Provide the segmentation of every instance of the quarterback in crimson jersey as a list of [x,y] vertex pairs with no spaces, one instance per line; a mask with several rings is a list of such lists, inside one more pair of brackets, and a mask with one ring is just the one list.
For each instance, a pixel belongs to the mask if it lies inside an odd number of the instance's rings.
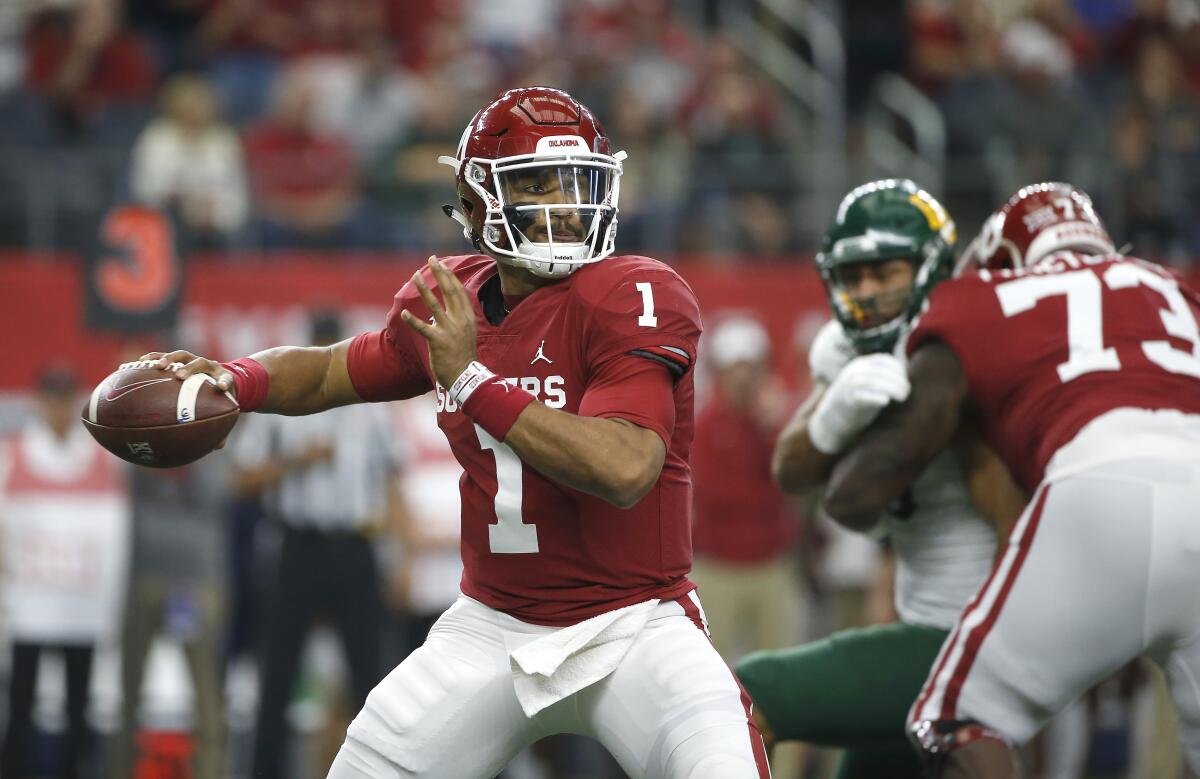
[[352,724],[329,775],[331,779],[381,777],[491,778],[522,748],[549,734],[569,732],[594,736],[633,777],[732,779],[769,777],[761,737],[750,716],[750,701],[710,643],[696,590],[689,580],[691,483],[687,460],[692,431],[694,362],[702,324],[694,294],[674,271],[649,257],[613,256],[622,160],[592,113],[564,92],[537,86],[507,91],[474,115],[454,156],[439,159],[454,169],[458,205],[445,208],[478,253],[429,261],[399,292],[384,327],[322,350],[282,347],[222,365],[184,352],[146,355],[160,364],[187,363],[177,374],[206,373],[234,391],[242,409],[304,415],[347,403],[408,398],[437,390],[438,422],[462,468],[462,595],[431,629],[427,641],[376,687]]
[[829,513],[848,518],[876,510],[901,491],[947,443],[963,417],[974,417],[1018,481],[1033,495],[991,575],[960,616],[909,716],[912,733],[934,776],[1006,777],[1023,775],[1011,745],[1027,741],[1052,716],[1094,683],[1142,653],[1162,665],[1180,716],[1182,740],[1194,769],[1200,762],[1200,610],[1194,596],[1200,582],[1200,372],[1200,297],[1167,269],[1117,253],[1087,194],[1064,183],[1026,186],[991,217],[965,259],[979,271],[939,284],[907,339],[912,394],[907,402],[886,410],[836,466],[825,495]]
[[[524,465],[512,449],[491,437],[463,412],[432,375],[426,341],[399,320],[399,311],[407,310],[425,319],[430,315],[413,287],[400,291],[385,331],[361,335],[350,347],[348,369],[359,395],[368,400],[387,400],[421,394],[437,386],[439,423],[462,467],[464,594],[518,618],[543,625],[567,625],[651,597],[674,599],[689,591],[691,485],[687,459],[692,433],[693,394],[690,367],[700,333],[699,313],[693,294],[679,276],[659,262],[643,257],[616,257],[587,267],[518,301],[508,300],[512,313],[499,315],[505,305],[493,259],[479,255],[442,259],[448,271],[460,279],[478,311],[478,360],[518,390],[530,393],[551,408],[591,417],[623,419],[658,434],[666,451],[661,476],[638,503],[624,510],[598,497],[564,485]],[[676,381],[670,393],[640,395],[637,388],[648,379],[651,385]]]

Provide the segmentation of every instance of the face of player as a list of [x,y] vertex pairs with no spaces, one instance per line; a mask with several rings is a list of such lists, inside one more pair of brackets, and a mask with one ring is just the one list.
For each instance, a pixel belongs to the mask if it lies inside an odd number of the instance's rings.
[[861,327],[865,329],[880,325],[893,319],[902,313],[911,295],[915,273],[913,261],[903,258],[850,263],[837,267],[834,272],[836,280],[858,313]]
[[[583,169],[571,166],[549,166],[505,173],[501,179],[505,204],[515,206],[527,206],[543,204],[588,204],[593,202],[589,179],[594,175]],[[555,242],[579,243],[585,240],[588,230],[585,220],[590,221],[594,212],[573,208],[549,209],[549,221],[546,209],[532,209],[521,212],[524,220],[519,228],[526,239],[538,243],[549,243],[551,235]]]

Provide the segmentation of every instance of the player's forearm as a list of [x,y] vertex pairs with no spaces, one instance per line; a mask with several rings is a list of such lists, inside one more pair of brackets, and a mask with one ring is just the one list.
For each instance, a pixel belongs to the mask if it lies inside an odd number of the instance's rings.
[[314,347],[282,346],[256,353],[250,357],[261,364],[269,376],[268,394],[257,410],[261,412],[288,415],[306,415],[361,401],[354,391],[347,372],[346,359],[349,340],[332,346]]
[[771,461],[772,477],[781,490],[794,494],[802,494],[817,488],[826,481],[836,460],[833,456],[823,453],[814,446],[808,432],[808,420],[821,396],[821,392],[816,392],[799,408],[776,442]]
[[868,454],[857,448],[836,464],[829,477],[822,499],[822,506],[830,517],[848,529],[863,533],[871,529],[889,504],[900,496],[923,469],[923,465],[915,466],[904,447],[891,447],[885,441],[870,448]]
[[901,495],[929,464],[952,440],[959,426],[966,389],[965,376],[956,356],[943,344],[923,346],[911,359],[908,366],[911,393],[905,402],[888,406],[868,429],[858,436],[849,450],[841,454],[828,480],[824,496],[824,507],[830,516],[851,529],[869,527],[889,504]]
[[658,479],[665,457],[665,448],[658,434],[623,420],[580,416],[549,408],[539,403],[531,403],[521,414],[504,440],[524,462],[554,481],[595,496],[622,509],[632,507],[646,495]]

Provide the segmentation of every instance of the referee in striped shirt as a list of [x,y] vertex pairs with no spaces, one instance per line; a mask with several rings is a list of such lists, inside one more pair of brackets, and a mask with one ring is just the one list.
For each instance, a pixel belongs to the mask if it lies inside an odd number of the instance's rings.
[[[381,524],[397,498],[396,478],[404,457],[384,405],[363,404],[334,409],[315,415],[291,418],[257,415],[232,448],[237,467],[236,486],[242,494],[262,493],[283,525],[283,540],[274,590],[268,603],[252,776],[258,779],[274,779],[295,774],[283,765],[286,739],[285,718],[306,637],[316,618],[326,618],[340,635],[351,674],[354,711],[359,710],[381,677],[380,640],[382,609],[380,575],[370,536]],[[341,323],[335,313],[321,310],[311,316],[311,340],[314,345],[329,345],[341,340]]]

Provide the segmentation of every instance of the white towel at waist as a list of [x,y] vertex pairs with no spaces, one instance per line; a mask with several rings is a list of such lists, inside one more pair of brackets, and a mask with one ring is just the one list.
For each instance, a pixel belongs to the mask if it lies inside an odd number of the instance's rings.
[[516,695],[526,715],[532,717],[545,708],[602,679],[616,669],[660,601],[653,599],[599,615],[533,640],[509,651],[510,661]]

